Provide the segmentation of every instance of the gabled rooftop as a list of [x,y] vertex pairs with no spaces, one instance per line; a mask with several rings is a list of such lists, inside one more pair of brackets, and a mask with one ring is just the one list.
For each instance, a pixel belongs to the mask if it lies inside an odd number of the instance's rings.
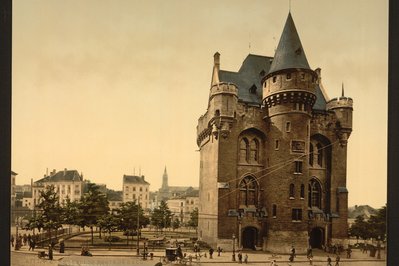
[[127,183],[141,184],[146,185],[151,185],[146,181],[144,180],[144,176],[136,176],[124,175],[123,178],[123,182],[124,184]]
[[53,173],[52,175],[46,176],[43,178],[35,182],[36,183],[56,182],[75,181],[83,181],[83,177],[79,174],[77,170],[68,170],[66,169],[62,171],[58,171],[57,173]]

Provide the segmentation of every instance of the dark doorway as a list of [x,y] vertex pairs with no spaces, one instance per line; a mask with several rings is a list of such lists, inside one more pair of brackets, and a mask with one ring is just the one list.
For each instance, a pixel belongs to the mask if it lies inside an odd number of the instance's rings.
[[310,233],[310,244],[312,248],[322,248],[322,246],[324,243],[324,231],[323,229],[319,227],[316,227],[312,229]]
[[242,239],[242,244],[243,248],[251,249],[255,250],[255,246],[257,242],[257,234],[258,230],[254,227],[247,227],[243,230]]

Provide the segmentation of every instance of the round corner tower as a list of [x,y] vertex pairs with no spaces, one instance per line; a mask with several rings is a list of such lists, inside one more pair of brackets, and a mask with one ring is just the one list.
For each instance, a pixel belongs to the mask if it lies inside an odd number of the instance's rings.
[[308,234],[307,195],[306,191],[309,177],[308,162],[308,155],[310,124],[312,108],[316,100],[316,91],[317,73],[310,68],[295,26],[291,14],[289,14],[269,71],[262,81],[263,85],[263,101],[268,113],[264,120],[269,126],[268,139],[267,174],[265,185],[267,189],[266,202],[269,211],[268,232],[265,249],[274,252],[289,252],[293,245],[299,253],[305,252],[308,245]]

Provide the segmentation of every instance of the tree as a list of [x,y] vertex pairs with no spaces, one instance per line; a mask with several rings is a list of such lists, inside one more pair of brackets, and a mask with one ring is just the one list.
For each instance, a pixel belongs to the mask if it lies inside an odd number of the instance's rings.
[[381,208],[380,208],[375,216],[373,214],[367,222],[367,225],[370,237],[377,239],[385,240],[386,230],[386,206],[385,206]]
[[[119,223],[119,229],[125,232],[125,233],[127,237],[127,245],[129,240],[129,236],[135,229],[138,235],[138,229],[142,227],[147,225],[149,222],[148,218],[144,216],[144,214],[143,209],[138,206],[135,202],[125,202],[127,203],[123,203],[119,209],[117,209],[117,215]],[[137,215],[139,212],[139,219],[137,219]]]
[[350,227],[349,231],[350,235],[355,237],[358,239],[360,238],[365,239],[369,238],[369,235],[367,223],[363,215],[358,215],[360,216],[357,216],[355,221],[353,225]]
[[[108,201],[106,195],[100,192],[99,186],[93,183],[87,183],[87,192],[83,194],[81,198],[81,202],[79,205],[79,221],[81,226],[86,226],[90,227],[91,233],[91,242],[93,246],[93,238],[94,240],[93,231],[93,227],[97,225],[97,221],[99,217],[108,213],[109,211]],[[101,233],[101,227],[100,229],[100,235]]]
[[177,230],[180,226],[180,222],[178,218],[175,218],[172,223],[173,232],[176,228]]
[[68,197],[65,204],[63,208],[63,214],[62,219],[65,224],[74,225],[79,225],[79,227],[82,223],[83,217],[81,217],[80,212],[80,202],[76,201],[71,202],[71,201]]
[[190,214],[190,220],[188,222],[188,226],[192,227],[196,229],[197,229],[198,225],[198,217],[199,215],[198,208],[195,208]]
[[165,201],[161,201],[159,208],[155,208],[152,213],[151,218],[151,224],[155,226],[159,229],[161,229],[170,227],[171,223],[172,214],[168,207],[166,202]]
[[59,198],[55,190],[54,186],[50,185],[44,190],[40,192],[40,196],[39,203],[37,206],[39,213],[29,221],[29,226],[36,226],[38,229],[43,228],[49,232],[49,237],[50,243],[52,238],[51,234],[51,230],[55,230],[62,227],[62,213],[63,211],[59,203]]
[[97,225],[110,235],[108,237],[109,245],[109,249],[111,249],[111,233],[118,230],[119,219],[112,214],[109,214],[109,213],[99,217],[97,221]]

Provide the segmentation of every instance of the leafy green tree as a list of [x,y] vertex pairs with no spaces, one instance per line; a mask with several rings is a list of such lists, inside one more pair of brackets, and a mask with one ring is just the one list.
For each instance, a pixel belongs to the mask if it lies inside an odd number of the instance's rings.
[[197,229],[198,225],[198,217],[199,215],[198,208],[195,208],[190,214],[190,220],[188,222],[188,226]]
[[81,225],[82,223],[83,218],[80,214],[80,202],[76,201],[71,201],[68,197],[63,208],[63,213],[62,217],[63,221],[65,224],[74,225]]
[[[87,192],[82,195],[80,204],[79,205],[79,216],[78,221],[80,222],[80,226],[88,226],[91,231],[91,241],[93,245],[93,241],[94,237],[93,234],[93,227],[97,225],[97,221],[99,217],[108,213],[109,211],[108,201],[106,195],[100,192],[99,186],[93,183],[87,183]],[[101,235],[101,229],[100,232]]]
[[108,236],[109,242],[109,249],[111,249],[111,233],[118,230],[119,220],[119,219],[112,214],[109,214],[109,213],[99,217],[97,221],[97,225],[103,230],[108,233],[109,237]]
[[365,220],[364,216],[360,215],[358,216],[357,216],[355,221],[352,225],[349,230],[350,235],[356,237],[357,239],[361,238],[362,239],[366,239],[370,237],[370,234],[369,234],[367,222]]
[[[127,245],[129,242],[129,235],[135,230],[137,233],[139,228],[146,226],[149,222],[148,218],[144,216],[144,212],[142,208],[138,208],[140,207],[134,202],[125,202],[127,203],[123,203],[119,209],[117,209],[117,215],[119,223],[119,229],[125,232],[125,233],[127,237]],[[137,215],[139,212],[139,219],[137,219]]]
[[155,208],[152,213],[151,218],[151,224],[155,226],[159,229],[163,230],[163,228],[167,228],[171,226],[172,214],[170,210],[165,201],[161,201],[159,208]]
[[178,229],[180,226],[180,221],[177,217],[176,219],[173,219],[172,224],[172,226],[173,230]]
[[381,208],[380,208],[375,216],[373,214],[367,222],[367,225],[370,237],[377,239],[385,240],[386,232],[386,206],[385,206]]
[[51,185],[44,190],[40,192],[39,204],[37,204],[38,214],[33,218],[29,222],[30,226],[35,226],[38,228],[42,228],[49,232],[50,243],[52,238],[51,234],[52,230],[55,230],[62,227],[62,208],[59,203],[59,198],[55,190],[54,186]]

